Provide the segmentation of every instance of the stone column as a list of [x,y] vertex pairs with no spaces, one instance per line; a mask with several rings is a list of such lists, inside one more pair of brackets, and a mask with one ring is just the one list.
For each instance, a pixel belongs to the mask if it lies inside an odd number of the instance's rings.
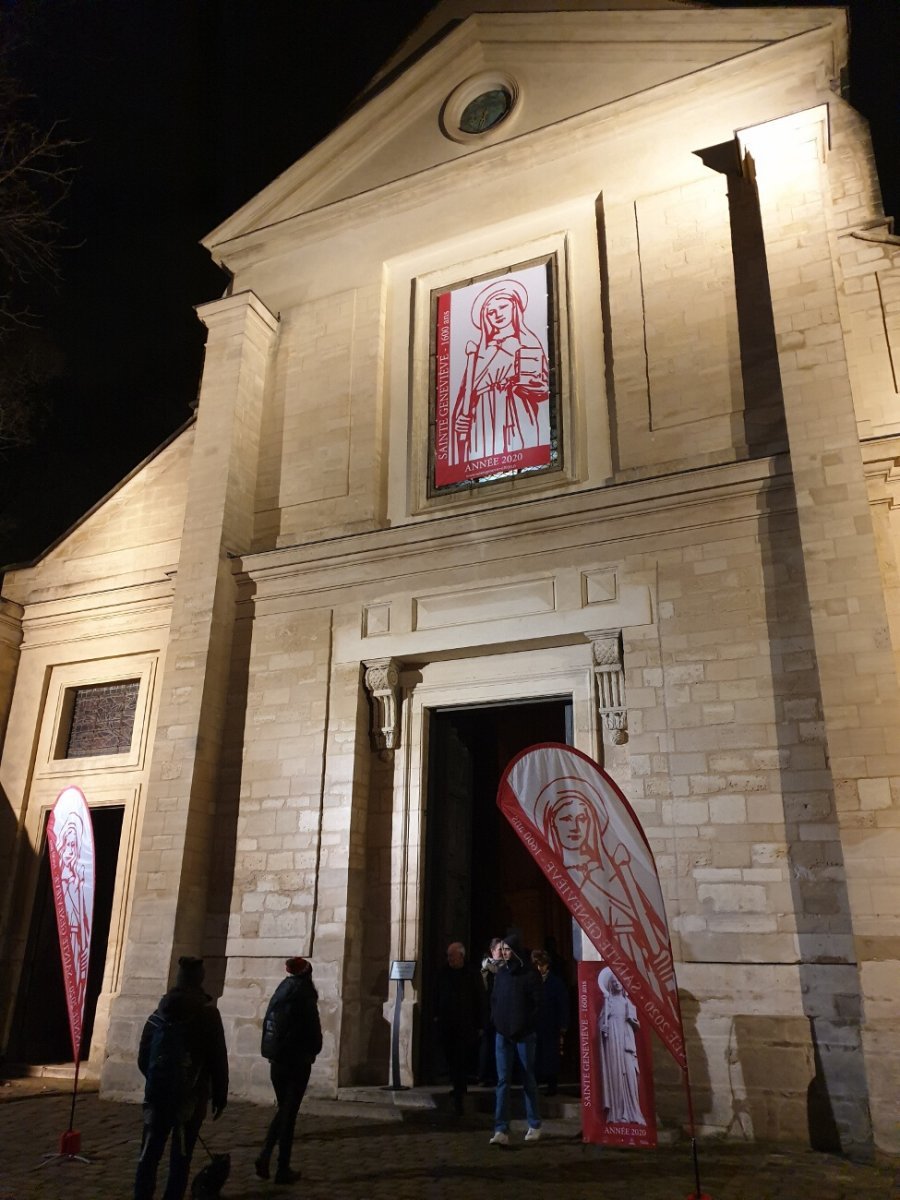
[[[834,1110],[846,1149],[866,1141],[867,1100],[877,1149],[900,1152],[900,1132],[896,1119],[896,1083],[900,1069],[900,888],[896,868],[900,857],[900,692],[891,650],[888,619],[839,314],[825,159],[828,144],[827,111],[821,107],[739,133],[743,165],[758,189],[787,426],[831,772],[843,852],[848,901],[859,974],[859,996],[843,997],[852,1010],[861,999],[861,1011],[833,1012],[830,1065],[826,1065],[830,1095],[841,1098],[842,1110]],[[859,1019],[865,1079],[849,1035]],[[859,1086],[854,1113],[847,1079]],[[804,985],[806,1002],[816,1005],[811,986]],[[798,834],[815,839],[814,822]],[[802,942],[804,913],[798,910],[798,932]]]
[[134,1058],[141,1024],[172,976],[179,954],[203,954],[208,865],[235,610],[235,590],[230,559],[250,549],[262,410],[269,358],[277,332],[277,320],[251,292],[207,304],[198,310],[208,334],[168,642],[159,695],[159,713],[144,810],[120,994],[114,1003],[102,1082],[107,1095],[131,1091],[136,1081]]

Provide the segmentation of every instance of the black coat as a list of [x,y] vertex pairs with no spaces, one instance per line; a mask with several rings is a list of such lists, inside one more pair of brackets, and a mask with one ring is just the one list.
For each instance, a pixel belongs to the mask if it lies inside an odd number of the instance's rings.
[[185,1040],[190,1056],[198,1071],[195,1089],[197,1108],[204,1108],[211,1096],[214,1108],[223,1108],[227,1101],[229,1077],[227,1049],[221,1017],[210,996],[198,987],[174,987],[162,997],[156,1011],[145,1024],[140,1041],[138,1057],[139,1070],[146,1076],[157,1015],[165,1020],[186,1022]]
[[445,1032],[453,1032],[466,1037],[473,1037],[484,1027],[486,1015],[485,995],[479,972],[467,962],[462,967],[454,968],[447,963],[439,970],[436,981],[434,1017],[440,1029]]
[[506,942],[514,952],[506,964],[497,971],[491,996],[491,1015],[496,1031],[503,1036],[515,1041],[519,1041],[536,1032],[540,1002],[540,979],[535,970],[525,963],[517,938],[507,937]]
[[536,1074],[551,1079],[558,1075],[560,1066],[559,1040],[560,1034],[566,1031],[569,1021],[568,994],[564,982],[550,971],[539,983],[540,1006],[537,1029],[537,1044],[535,1068]]
[[283,1017],[278,1026],[284,1029],[284,1036],[279,1038],[279,1045],[276,1053],[268,1055],[270,1061],[293,1067],[312,1063],[322,1050],[322,1033],[318,1007],[318,994],[308,970],[299,975],[289,975],[278,986],[270,999],[263,1025],[264,1030],[271,1012],[276,1008],[283,1008]]

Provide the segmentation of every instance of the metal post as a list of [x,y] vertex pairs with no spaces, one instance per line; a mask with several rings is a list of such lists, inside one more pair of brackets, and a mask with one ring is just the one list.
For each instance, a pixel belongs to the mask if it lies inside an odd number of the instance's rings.
[[401,1012],[404,989],[404,979],[397,979],[392,1023],[391,1062],[391,1090],[402,1090],[400,1079],[400,1056],[399,1052]]

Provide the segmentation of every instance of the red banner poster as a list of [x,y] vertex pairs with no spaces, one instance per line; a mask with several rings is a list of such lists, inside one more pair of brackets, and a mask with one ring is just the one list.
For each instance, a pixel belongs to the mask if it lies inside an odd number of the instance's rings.
[[549,466],[553,460],[551,431],[550,342],[550,304],[548,266],[544,262],[437,293],[434,306],[434,486],[438,488],[524,469]]
[[586,1142],[611,1145],[655,1147],[657,1143],[653,1087],[651,1035],[639,1016],[637,1009],[609,967],[599,962],[580,962],[578,966],[578,996],[583,1137]]
[[89,963],[95,880],[95,858],[92,822],[88,806],[80,789],[71,785],[59,795],[48,820],[47,839],[72,1045],[76,1064],[80,1061],[82,1029]]
[[686,1069],[684,1039],[664,903],[652,851],[635,814],[613,780],[585,754],[562,744],[544,743],[524,751],[508,765],[498,788],[498,805],[586,935],[621,982],[646,1027],[656,1032],[681,1068]]

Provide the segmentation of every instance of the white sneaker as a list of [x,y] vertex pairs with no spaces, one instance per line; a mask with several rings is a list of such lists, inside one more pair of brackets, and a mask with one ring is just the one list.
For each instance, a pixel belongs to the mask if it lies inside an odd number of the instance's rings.
[[499,1130],[494,1133],[489,1143],[491,1145],[507,1145],[509,1142],[509,1137],[507,1133]]
[[529,1127],[525,1135],[524,1141],[529,1142],[535,1142],[539,1140],[541,1136],[541,1131],[540,1127]]

